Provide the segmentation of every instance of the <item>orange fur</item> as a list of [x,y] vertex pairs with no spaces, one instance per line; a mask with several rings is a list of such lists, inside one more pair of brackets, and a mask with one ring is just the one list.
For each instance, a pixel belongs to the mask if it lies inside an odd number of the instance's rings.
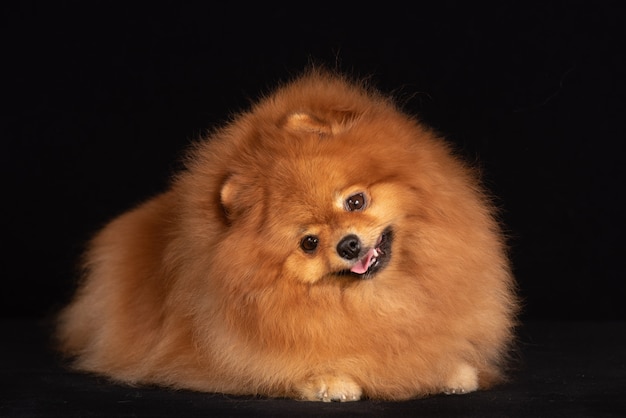
[[[75,358],[76,367],[131,384],[151,383],[203,391],[292,397],[315,400],[355,400],[361,398],[404,399],[442,392],[464,393],[497,383],[512,335],[516,305],[511,276],[501,235],[490,205],[471,170],[454,157],[443,141],[420,123],[400,112],[388,98],[334,74],[313,70],[272,94],[194,147],[189,156],[186,169],[175,178],[169,190],[109,223],[92,241],[85,258],[85,278],[75,298],[59,317],[58,336],[62,350]],[[348,235],[357,236],[362,250],[378,246],[384,231],[393,230],[393,239],[388,264],[374,274],[342,274],[356,262],[338,254],[338,242]],[[352,211],[346,209],[346,198],[363,192],[366,207]],[[301,248],[301,240],[308,235],[316,237],[318,246],[308,253]]]

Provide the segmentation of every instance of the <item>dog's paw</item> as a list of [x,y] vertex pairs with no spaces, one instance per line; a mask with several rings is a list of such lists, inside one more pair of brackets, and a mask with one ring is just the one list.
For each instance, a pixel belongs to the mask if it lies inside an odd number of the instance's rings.
[[452,395],[453,394],[464,394],[478,390],[478,374],[475,368],[463,362],[450,377],[447,382],[443,390],[443,393]]
[[311,379],[299,388],[301,399],[310,401],[337,402],[357,401],[361,399],[362,393],[361,387],[351,379],[347,377],[327,376],[319,378]]

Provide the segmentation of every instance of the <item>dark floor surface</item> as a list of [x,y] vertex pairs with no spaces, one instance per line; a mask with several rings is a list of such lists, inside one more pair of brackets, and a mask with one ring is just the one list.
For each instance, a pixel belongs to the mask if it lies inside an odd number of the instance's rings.
[[289,416],[299,418],[307,416],[386,416],[453,417],[460,416],[493,417],[626,417],[626,322],[530,322],[519,329],[521,366],[512,375],[511,381],[493,389],[460,396],[440,396],[404,402],[361,401],[354,403],[315,403],[286,400],[248,398],[161,389],[118,386],[99,377],[69,372],[49,348],[46,327],[36,320],[0,320],[0,416],[65,417],[137,417]]

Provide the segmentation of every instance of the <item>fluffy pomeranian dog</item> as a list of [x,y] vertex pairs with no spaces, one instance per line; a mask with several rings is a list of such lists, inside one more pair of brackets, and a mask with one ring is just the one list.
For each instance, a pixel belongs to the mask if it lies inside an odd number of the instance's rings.
[[279,89],[194,146],[187,157],[185,169],[174,178],[168,190],[112,221],[92,240],[85,256],[83,281],[72,302],[60,315],[57,335],[62,351],[73,358],[77,369],[98,373],[128,384],[152,384],[203,391],[327,401],[350,401],[364,398],[398,400],[440,393],[465,393],[488,387],[501,380],[504,361],[512,338],[516,308],[514,286],[499,225],[474,171],[456,158],[444,141],[415,119],[401,112],[391,99],[363,84],[325,70],[313,69]]

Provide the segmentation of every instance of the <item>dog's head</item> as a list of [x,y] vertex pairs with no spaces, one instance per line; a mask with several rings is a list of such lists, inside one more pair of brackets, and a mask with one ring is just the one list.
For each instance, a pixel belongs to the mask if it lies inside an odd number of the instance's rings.
[[405,218],[411,215],[411,190],[403,180],[411,163],[406,161],[406,150],[396,144],[382,125],[360,122],[358,118],[345,112],[330,121],[333,115],[315,116],[298,111],[284,119],[278,129],[261,137],[256,149],[249,149],[248,165],[234,170],[224,180],[220,195],[220,202],[226,213],[229,235],[257,243],[246,251],[262,253],[265,261],[274,260],[279,266],[280,275],[307,283],[325,280],[373,279],[393,262],[395,242]]

